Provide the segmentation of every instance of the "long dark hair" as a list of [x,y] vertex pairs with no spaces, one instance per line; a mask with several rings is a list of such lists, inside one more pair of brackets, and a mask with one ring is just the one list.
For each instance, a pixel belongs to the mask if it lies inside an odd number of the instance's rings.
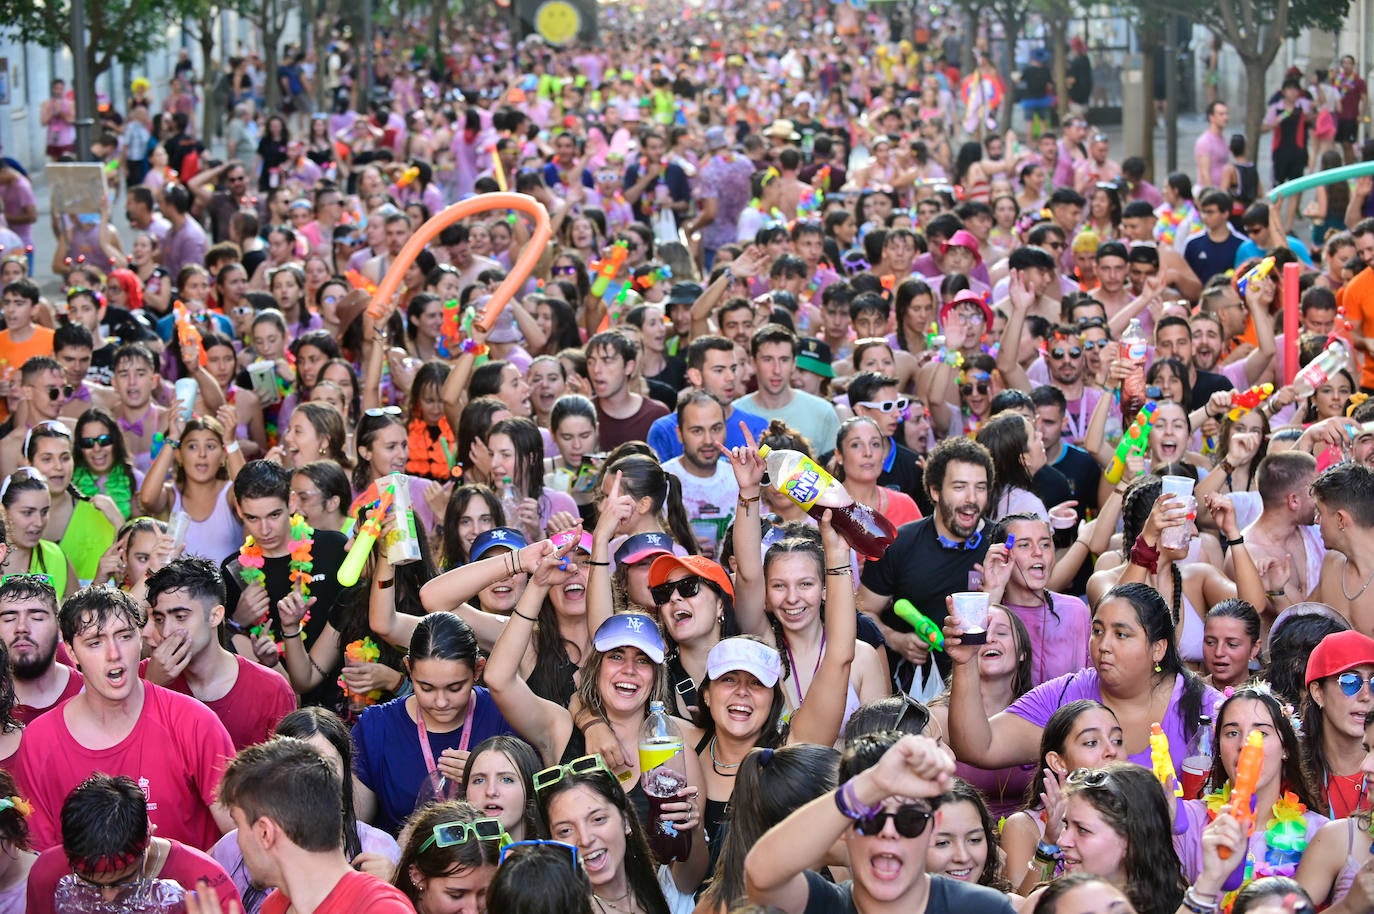
[[339,755],[342,763],[342,775],[343,838],[345,855],[352,861],[362,851],[354,805],[352,769],[353,749],[348,730],[338,715],[323,707],[302,707],[285,715],[275,729],[275,735],[293,737],[306,740],[319,735],[332,746]]
[[984,516],[993,519],[999,503],[1008,489],[1015,487],[1033,492],[1033,481],[1023,459],[1029,445],[1028,421],[1021,413],[1006,412],[989,418],[977,431],[976,440],[988,450],[992,457],[994,468],[992,489],[988,494]]
[[698,554],[700,550],[682,499],[682,485],[677,476],[664,470],[657,459],[642,454],[633,454],[606,462],[601,477],[611,477],[618,471],[622,474],[621,491],[637,498],[650,497],[652,514],[666,516],[666,522],[674,540],[691,554]]
[[[112,438],[113,462],[111,473],[119,472],[125,475],[132,491],[136,488],[132,461],[123,435],[111,413],[100,407],[91,407],[80,414],[76,421],[75,430],[78,439],[83,425],[92,422],[101,424]],[[78,440],[74,449],[74,466],[94,473],[87,460]]]
[[1039,799],[1045,788],[1044,769],[1047,765],[1046,758],[1051,751],[1061,755],[1065,752],[1076,721],[1083,714],[1092,710],[1105,710],[1115,718],[1115,713],[1100,701],[1089,699],[1079,699],[1062,706],[1053,713],[1042,731],[1036,774],[1026,793],[1026,809],[1031,810],[1039,808]]
[[502,734],[486,738],[472,749],[464,765],[462,783],[465,796],[468,788],[474,763],[483,753],[494,752],[506,755],[520,776],[525,796],[523,821],[526,839],[539,833],[539,816],[533,780],[535,773],[543,767],[542,762],[531,745],[518,737]]
[[[1304,752],[1292,722],[1273,693],[1267,687],[1245,686],[1232,692],[1217,709],[1215,726],[1217,743],[1226,724],[1227,711],[1236,700],[1256,701],[1263,705],[1270,718],[1283,749],[1280,792],[1292,791],[1310,810],[1319,811],[1328,808],[1314,789],[1304,764]],[[1209,777],[1211,785],[1218,789],[1229,780],[1222,761],[1221,752],[1214,753],[1213,765]]]
[[510,411],[506,404],[493,395],[473,397],[463,408],[455,434],[458,464],[467,470],[472,468],[471,451],[473,445],[477,440],[485,441],[493,424],[492,417],[499,411]]
[[[917,297],[926,296],[934,300],[934,293],[926,281],[919,277],[913,277],[904,281],[897,287],[895,295],[895,305],[896,335],[900,348],[907,351],[912,351],[911,341],[907,340],[905,322],[906,314]],[[923,347],[925,342],[923,337],[920,341]]]
[[1126,848],[1122,866],[1126,874],[1125,885],[1121,887],[1139,914],[1172,914],[1181,902],[1185,888],[1180,860],[1171,839],[1172,828],[1168,804],[1158,782],[1149,770],[1129,762],[1113,762],[1094,772],[1088,782],[1069,781],[1065,788],[1066,796],[1080,796],[1097,811],[1109,828],[1126,841]]
[[379,415],[364,414],[357,426],[355,437],[355,448],[359,453],[359,458],[353,468],[351,481],[355,490],[360,492],[366,489],[374,480],[374,472],[369,459],[364,458],[361,454],[361,448],[373,449],[373,441],[385,428],[394,425],[406,430],[405,422],[398,416],[386,412]]
[[499,421],[491,426],[486,436],[489,450],[491,437],[497,434],[506,435],[512,443],[515,453],[512,482],[515,488],[522,496],[540,500],[544,498],[543,476],[544,448],[543,438],[537,425],[531,419],[523,417],[512,417]]
[[1109,599],[1122,599],[1130,604],[1150,643],[1165,641],[1165,653],[1157,665],[1159,672],[1152,674],[1158,682],[1174,675],[1183,678],[1183,690],[1178,704],[1185,740],[1190,740],[1196,731],[1202,708],[1204,685],[1201,679],[1184,665],[1177,647],[1174,618],[1158,591],[1144,583],[1128,583],[1115,586],[1105,594],[1094,608],[1094,618],[1098,609]]
[[468,563],[467,551],[462,542],[460,531],[461,518],[472,499],[483,499],[495,525],[500,526],[502,522],[503,508],[494,490],[483,484],[467,484],[455,488],[450,495],[441,526],[441,557],[443,569],[448,571]]
[[[1124,497],[1121,515],[1123,528],[1122,539],[1122,558],[1128,558],[1130,549],[1144,529],[1147,520],[1162,492],[1162,480],[1157,476],[1147,474],[1136,478],[1128,487]],[[1182,616],[1183,580],[1178,563],[1170,563],[1170,573],[1172,584],[1172,599],[1169,608],[1174,629],[1181,629],[1184,621]]]
[[727,813],[728,824],[715,867],[700,899],[703,909],[715,911],[731,908],[745,897],[744,860],[749,851],[763,834],[806,803],[834,789],[838,780],[839,754],[833,748],[806,744],[796,744],[777,749],[759,748],[750,751],[740,764]]
[[987,853],[983,868],[978,877],[977,883],[1007,894],[1013,890],[1012,883],[1001,875],[1000,842],[997,831],[981,792],[963,779],[954,777],[949,791],[931,801],[932,810],[938,810],[944,806],[960,802],[970,803],[976,810],[983,833]]
[[[671,914],[656,875],[657,869],[641,823],[633,805],[617,780],[607,772],[599,770],[581,774],[568,775],[538,794],[539,808],[544,821],[548,824],[550,806],[556,797],[572,789],[584,787],[599,795],[618,811],[629,828],[625,838],[626,846],[623,864],[627,883],[636,901],[646,914]],[[551,837],[561,841],[566,839],[550,831]]]

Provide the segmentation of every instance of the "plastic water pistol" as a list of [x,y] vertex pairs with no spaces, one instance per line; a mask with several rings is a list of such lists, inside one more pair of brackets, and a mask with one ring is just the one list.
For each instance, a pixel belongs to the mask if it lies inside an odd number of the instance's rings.
[[1237,291],[1242,298],[1246,296],[1248,288],[1250,282],[1264,279],[1273,271],[1276,265],[1274,257],[1270,256],[1265,258],[1245,272],[1237,281],[1236,286]]
[[1232,395],[1232,406],[1227,416],[1233,421],[1237,420],[1247,412],[1254,409],[1274,392],[1274,384],[1267,383],[1257,384],[1246,390]]
[[[1229,813],[1240,822],[1247,837],[1255,825],[1254,792],[1258,783],[1263,762],[1263,736],[1258,730],[1252,730],[1247,737],[1238,759],[1230,797]],[[1221,847],[1220,852],[1221,859],[1229,859],[1231,855],[1230,848]]]
[[462,339],[462,326],[463,310],[457,299],[451,299],[443,302],[442,321],[437,349],[439,355],[445,358],[449,358],[455,356]]
[[1177,776],[1170,752],[1168,738],[1159,723],[1152,723],[1149,741],[1152,767],[1154,774],[1166,791],[1172,790],[1175,797],[1183,797],[1183,792],[1181,783]]
[[1144,405],[1118,444],[1110,465],[1105,474],[1106,479],[1113,484],[1120,482],[1124,474],[1128,457],[1142,455],[1146,450],[1156,404],[1153,400]]
[[628,256],[628,244],[623,241],[618,241],[613,244],[609,253],[606,257],[593,262],[592,269],[598,274],[592,284],[590,291],[593,296],[600,297],[604,295],[608,286],[616,277],[624,265]]
[[910,625],[915,633],[928,643],[931,649],[943,651],[945,647],[945,641],[943,633],[935,622],[919,610],[908,600],[904,598],[895,601],[893,608],[895,614]]
[[349,587],[357,583],[365,562],[381,532],[382,520],[393,501],[394,491],[388,486],[381,494],[376,506],[372,508],[363,524],[338,571],[338,580],[341,585]]
[[174,319],[177,331],[179,344],[183,352],[196,352],[198,364],[203,367],[207,364],[207,356],[204,350],[201,331],[195,326],[194,321],[185,305],[178,300],[174,305]]
[[418,167],[414,166],[410,166],[403,170],[397,182],[397,187],[402,189],[407,187],[415,181],[419,177],[420,171]]
[[[345,659],[353,664],[368,663],[376,663],[380,657],[380,648],[369,636],[349,643],[344,649]],[[371,705],[380,701],[386,694],[380,690],[371,690],[367,692],[355,692],[347,687],[343,678],[339,677],[338,684],[350,701]]]

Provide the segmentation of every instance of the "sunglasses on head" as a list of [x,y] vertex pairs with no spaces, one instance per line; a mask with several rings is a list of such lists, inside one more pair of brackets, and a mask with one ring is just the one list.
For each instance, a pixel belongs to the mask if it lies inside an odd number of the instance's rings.
[[0,587],[12,580],[14,580],[24,583],[35,583],[52,585],[51,579],[49,575],[40,573],[16,573],[0,576]]
[[679,594],[685,599],[690,599],[699,593],[703,580],[700,576],[693,575],[674,581],[670,581],[650,588],[651,595],[656,605],[661,606],[670,602],[675,592]]
[[469,821],[457,821],[436,825],[432,832],[421,845],[418,852],[423,853],[431,847],[446,848],[465,843],[472,837],[480,841],[502,840],[506,838],[501,822],[495,818],[485,817]]
[[112,434],[108,433],[104,433],[95,437],[81,437],[78,442],[80,447],[87,449],[97,447],[104,447],[112,445],[114,439]]
[[1106,769],[1095,769],[1079,768],[1069,774],[1066,780],[1067,784],[1093,789],[1104,788],[1119,800],[1123,800],[1119,785],[1115,781],[1110,771]]
[[1067,349],[1060,347],[1055,347],[1050,350],[1049,354],[1052,359],[1056,360],[1060,360],[1064,359],[1066,355],[1071,359],[1077,359],[1081,357],[1083,351],[1080,347],[1074,346]]
[[893,822],[897,832],[903,838],[917,838],[926,830],[932,817],[932,810],[925,805],[903,804],[894,811],[882,810],[856,820],[854,827],[856,831],[865,836],[877,836],[882,832],[888,820]]
[[1348,697],[1353,697],[1358,694],[1363,686],[1367,685],[1374,694],[1374,674],[1367,678],[1354,671],[1348,671],[1336,677],[1339,686],[1343,694]]
[[540,792],[560,782],[566,777],[590,774],[597,772],[611,773],[598,753],[574,759],[568,763],[552,766],[535,773],[533,781],[536,792]]
[[399,416],[402,412],[401,408],[396,406],[381,407],[366,409],[363,415],[375,418],[389,415],[394,416]]
[[564,850],[569,853],[573,869],[577,870],[580,865],[580,860],[577,847],[568,843],[545,839],[529,839],[505,844],[501,849],[498,865],[504,863],[508,855],[518,848],[546,846]]

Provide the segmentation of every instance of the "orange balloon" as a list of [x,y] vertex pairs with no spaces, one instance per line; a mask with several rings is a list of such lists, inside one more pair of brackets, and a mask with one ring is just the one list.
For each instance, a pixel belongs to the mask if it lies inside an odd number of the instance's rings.
[[482,330],[490,330],[504,308],[533,271],[552,233],[549,217],[543,205],[529,195],[506,192],[498,192],[479,195],[454,203],[434,215],[413,234],[396,258],[374,293],[374,306],[388,304],[399,287],[404,275],[422,250],[448,226],[475,214],[496,210],[517,210],[534,218],[536,224],[533,234],[503,282],[494,291],[476,323]]

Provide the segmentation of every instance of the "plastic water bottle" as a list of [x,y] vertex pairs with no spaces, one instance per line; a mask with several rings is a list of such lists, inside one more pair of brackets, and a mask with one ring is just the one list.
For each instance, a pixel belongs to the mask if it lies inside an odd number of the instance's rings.
[[652,701],[640,733],[638,750],[642,784],[650,805],[650,816],[648,841],[657,863],[664,864],[688,859],[691,849],[691,834],[678,829],[674,823],[663,818],[662,807],[665,802],[678,802],[678,794],[687,784],[683,737],[675,723],[667,713],[663,701]]
[[1123,353],[1131,364],[1130,374],[1123,380],[1121,405],[1123,414],[1135,414],[1146,402],[1145,366],[1147,343],[1139,318],[1132,318],[1121,338]]
[[501,502],[505,519],[505,525],[517,530],[521,529],[519,515],[520,499],[516,491],[511,477],[505,476],[502,481]]
[[1341,369],[1350,369],[1352,356],[1341,341],[1333,339],[1321,353],[1298,372],[1293,381],[1293,387],[1297,397],[1309,397]]
[[1183,762],[1182,775],[1182,786],[1184,793],[1184,799],[1199,799],[1213,765],[1213,728],[1211,716],[1203,715],[1199,717],[1198,729],[1188,744],[1187,754]]

